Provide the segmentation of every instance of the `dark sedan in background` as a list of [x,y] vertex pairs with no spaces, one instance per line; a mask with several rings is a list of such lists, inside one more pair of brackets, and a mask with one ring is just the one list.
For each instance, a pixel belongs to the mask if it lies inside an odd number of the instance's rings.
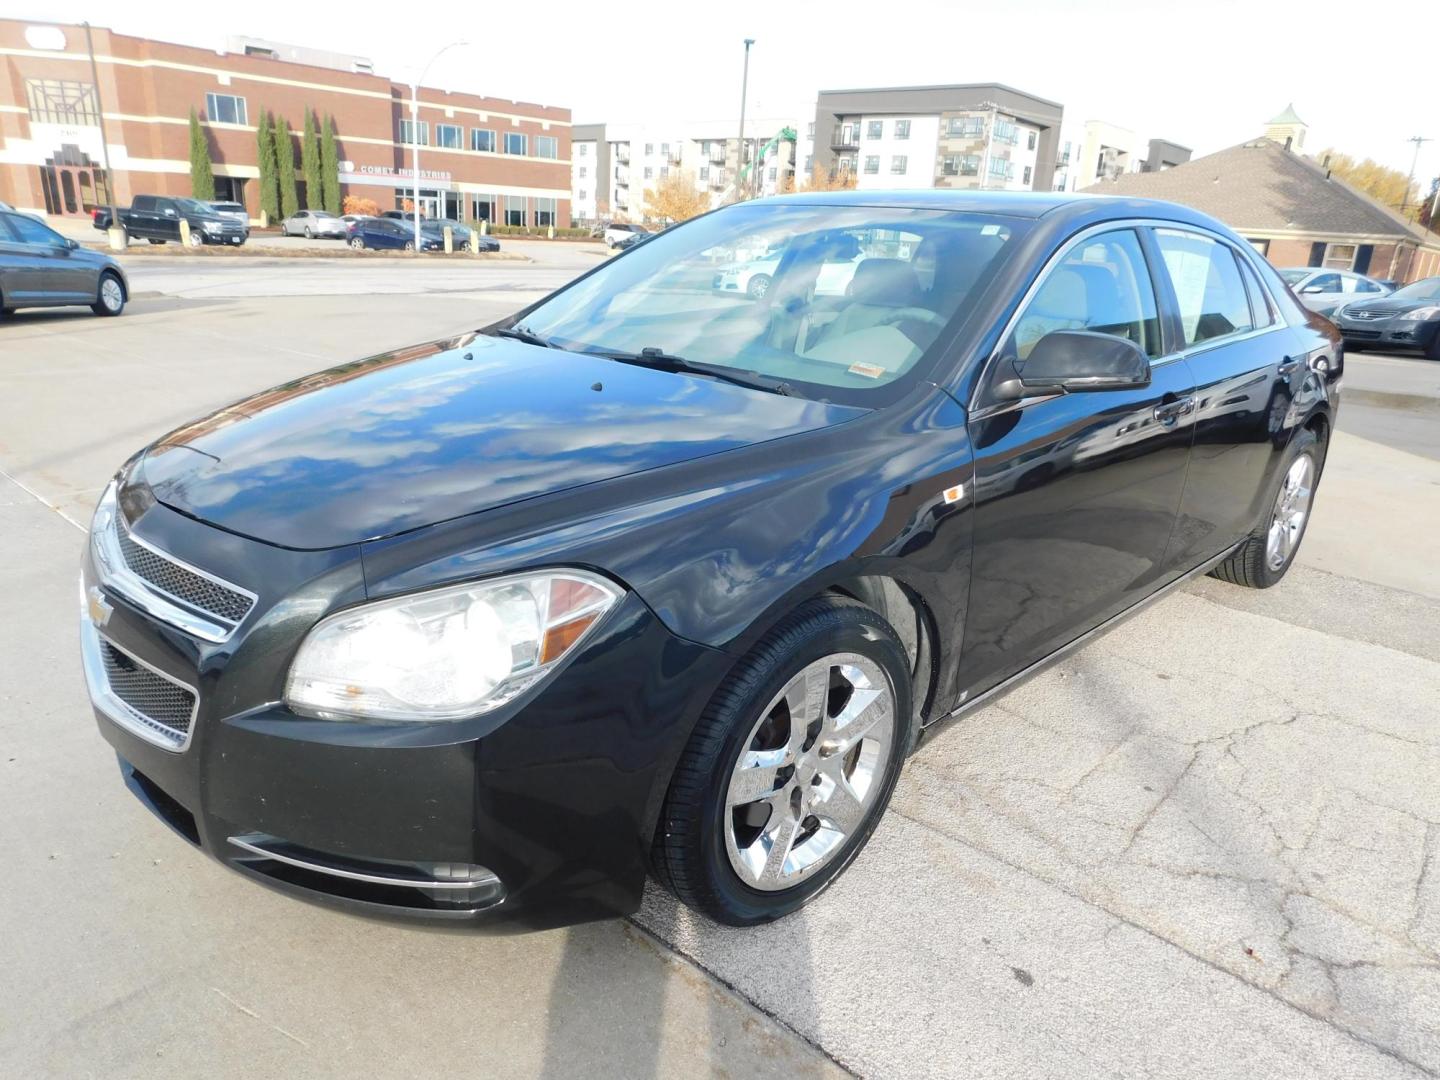
[[1346,347],[1354,352],[1370,348],[1422,350],[1429,360],[1440,360],[1440,277],[1431,277],[1415,282],[1381,298],[1352,303],[1338,309],[1333,317],[1343,336]]
[[[976,191],[845,192],[749,201],[691,220],[621,254],[506,321],[301,378],[174,431],[125,462],[96,508],[80,584],[82,656],[98,723],[135,795],[186,840],[259,883],[362,913],[465,927],[540,927],[633,912],[649,871],[690,906],[730,925],[774,920],[812,899],[861,852],[917,742],[1198,572],[1261,589],[1284,577],[1304,535],[1335,415],[1344,355],[1334,325],[1304,309],[1247,241],[1202,213],[1141,199]],[[780,252],[764,297],[715,293],[714,261],[738,249]],[[814,287],[835,266],[851,276],[843,293]]]
[[90,307],[96,314],[113,316],[121,314],[128,299],[128,281],[118,262],[109,255],[81,247],[76,241],[64,237],[31,215],[0,210],[0,319],[16,308],[81,305]]
[[[347,231],[347,244],[357,250],[392,250],[415,251],[416,247],[413,226],[397,220],[383,217],[366,217],[350,225]],[[419,249],[423,251],[444,250],[443,239],[422,231]]]

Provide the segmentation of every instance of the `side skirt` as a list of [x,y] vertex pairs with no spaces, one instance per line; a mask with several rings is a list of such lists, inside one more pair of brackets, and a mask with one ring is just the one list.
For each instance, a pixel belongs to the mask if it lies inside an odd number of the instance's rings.
[[1246,542],[1242,541],[1218,555],[1184,573],[1171,582],[1047,655],[975,697],[965,699],[954,709],[922,728],[916,747],[966,713],[1014,689],[1093,640],[1111,630],[1196,577],[1206,574]]

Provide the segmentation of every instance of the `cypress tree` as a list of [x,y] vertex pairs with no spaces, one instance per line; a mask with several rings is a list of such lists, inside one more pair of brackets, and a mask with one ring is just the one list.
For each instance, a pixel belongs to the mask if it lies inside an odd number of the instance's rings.
[[310,209],[323,209],[323,185],[321,163],[321,150],[313,111],[307,107],[305,111],[301,147],[302,172],[306,186],[305,199],[306,207]]
[[282,116],[275,119],[275,142],[280,209],[281,218],[287,218],[293,216],[299,208],[294,155],[294,144],[288,123]]
[[215,200],[215,182],[209,146],[205,131],[200,124],[196,110],[192,107],[190,111],[189,126],[189,157],[192,188],[192,197],[206,201]]
[[266,215],[270,224],[274,224],[279,218],[279,204],[273,117],[268,111],[262,113],[258,127],[258,161],[260,194],[259,198],[261,211]]
[[321,158],[324,210],[339,214],[342,210],[342,201],[339,178],[338,150],[335,138],[335,126],[333,117],[327,115],[322,126]]

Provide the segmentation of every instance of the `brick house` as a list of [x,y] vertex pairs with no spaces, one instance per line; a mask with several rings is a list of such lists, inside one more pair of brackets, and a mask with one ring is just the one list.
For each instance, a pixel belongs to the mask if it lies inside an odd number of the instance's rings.
[[[364,196],[383,208],[398,207],[409,197],[410,88],[356,64],[321,64],[327,54],[301,50],[308,63],[253,49],[224,52],[139,38],[93,28],[93,70],[83,27],[0,19],[0,200],[38,214],[78,216],[111,199],[126,206],[137,193],[189,195],[188,118],[194,108],[209,140],[219,196],[244,203],[253,219],[259,216],[257,123],[266,112],[285,117],[298,134],[306,110],[336,119],[342,195]],[[421,87],[418,96],[422,211],[434,217],[529,225],[570,224],[570,109]],[[107,146],[112,176],[103,166]]]
[[1270,136],[1225,149],[1161,172],[1130,174],[1090,187],[1087,192],[1161,199],[1186,205],[1215,216],[1247,239],[1277,267],[1325,266],[1405,283],[1440,274],[1440,236],[1410,224],[1381,203],[1327,172],[1323,167]]

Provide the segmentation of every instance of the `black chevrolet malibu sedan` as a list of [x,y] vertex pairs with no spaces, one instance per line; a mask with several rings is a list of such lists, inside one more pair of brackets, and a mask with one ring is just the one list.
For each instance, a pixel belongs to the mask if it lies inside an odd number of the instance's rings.
[[[1333,423],[1343,358],[1335,328],[1305,311],[1246,242],[1210,218],[1174,205],[1116,198],[927,191],[804,195],[745,203],[693,220],[623,254],[513,317],[465,335],[356,361],[255,395],[164,437],[125,463],[97,507],[81,580],[83,661],[99,724],[133,793],[179,834],[240,873],[289,893],[373,915],[472,927],[541,927],[632,912],[649,871],[690,906],[740,926],[777,918],[812,899],[860,853],[918,741],[1194,573],[1263,589],[1283,577],[1303,535]],[[760,257],[776,262],[763,298],[716,292],[714,273]]]

